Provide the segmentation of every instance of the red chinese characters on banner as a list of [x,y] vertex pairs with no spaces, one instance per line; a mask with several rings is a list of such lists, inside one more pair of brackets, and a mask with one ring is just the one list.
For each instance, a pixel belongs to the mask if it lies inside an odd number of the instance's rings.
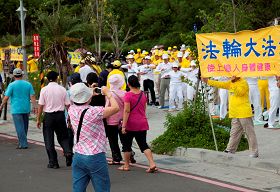
[[40,56],[40,41],[39,34],[33,34],[33,41],[34,53],[34,57],[37,58]]
[[213,64],[208,64],[207,71],[208,73],[221,72],[219,71],[234,72],[236,71],[241,72],[256,72],[267,71],[271,71],[271,63],[252,63],[246,64],[247,63],[240,65],[240,69],[239,69],[237,64],[236,63],[234,68],[234,64],[226,64],[223,66],[219,64],[220,65],[216,66]]

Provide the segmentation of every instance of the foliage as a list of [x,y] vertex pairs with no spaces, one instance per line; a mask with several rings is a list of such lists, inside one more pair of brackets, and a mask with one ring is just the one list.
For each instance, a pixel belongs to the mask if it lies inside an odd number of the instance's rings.
[[34,72],[32,73],[28,73],[28,80],[32,85],[35,92],[36,99],[39,99],[39,96],[41,88],[40,77],[40,73],[38,72]]
[[[164,134],[155,139],[152,143],[152,148],[155,153],[162,154],[172,154],[177,147],[196,148],[202,148],[214,150],[215,148],[209,117],[206,111],[203,95],[199,94],[194,104],[185,105],[184,110],[180,112],[175,115],[169,114],[167,115],[165,124],[166,130]],[[214,125],[218,148],[219,151],[223,151],[226,147],[227,143],[229,139],[229,132],[216,124],[223,124],[223,121],[215,120]],[[248,149],[248,145],[246,139],[242,138],[240,142],[238,150],[243,150]],[[226,121],[228,122],[228,120],[223,120]]]
[[[219,8],[218,12],[217,12],[213,14],[209,14],[204,10],[199,10],[198,18],[202,21],[204,25],[202,26],[201,31],[202,32],[234,32],[233,13],[233,9],[231,4],[229,3],[222,3]],[[238,4],[235,9],[236,15],[236,25],[237,31],[243,30],[248,29],[246,30],[252,29],[251,22],[250,18],[254,18],[254,13],[253,13],[248,10],[251,8],[244,4]]]
[[[103,46],[103,43],[107,44],[113,40],[109,37],[112,32],[104,20],[98,22],[95,8],[97,3],[103,7],[99,15],[103,13],[104,18],[108,21],[108,16],[114,20],[115,31],[118,31],[118,41],[122,42],[124,40],[128,30],[131,29],[130,33],[132,36],[124,44],[123,49],[140,48],[148,50],[156,44],[163,44],[167,47],[184,43],[193,46],[195,38],[192,32],[195,23],[199,32],[207,32],[222,31],[233,32],[233,12],[236,12],[236,21],[237,31],[245,29],[257,29],[269,25],[269,22],[280,15],[280,0],[234,0],[235,4],[235,11],[234,11],[230,0],[206,0],[202,1],[180,0],[146,0],[140,1],[120,0],[29,0],[24,2],[24,6],[28,12],[25,20],[26,34],[29,38],[35,33],[39,33],[42,37],[43,50],[48,47],[52,37],[58,38],[63,31],[65,35],[80,41],[69,42],[64,45],[70,49],[75,49],[80,46],[87,49],[92,48],[96,50],[99,46],[95,43],[101,38],[102,45],[108,52],[114,48],[107,46]],[[1,46],[8,44],[16,45],[20,44],[19,38],[20,30],[20,21],[15,11],[19,6],[19,0],[0,0],[0,6],[5,8],[0,12],[0,35],[4,41],[1,41]],[[50,32],[42,21],[42,17],[49,19]],[[61,13],[61,18],[57,17],[56,12]],[[95,34],[94,33],[101,31],[101,35]],[[76,25],[78,20],[80,25]],[[11,39],[12,36],[16,38]]]

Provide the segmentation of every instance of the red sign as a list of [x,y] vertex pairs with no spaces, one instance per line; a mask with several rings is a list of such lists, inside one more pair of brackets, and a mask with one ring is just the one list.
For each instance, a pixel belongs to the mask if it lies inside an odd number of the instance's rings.
[[37,58],[40,56],[40,41],[39,34],[33,34],[33,41],[34,53],[34,57]]

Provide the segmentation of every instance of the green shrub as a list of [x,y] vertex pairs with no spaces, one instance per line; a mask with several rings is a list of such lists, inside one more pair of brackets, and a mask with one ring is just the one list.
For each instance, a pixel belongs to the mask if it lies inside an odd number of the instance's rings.
[[41,88],[40,72],[31,72],[33,73],[28,73],[28,80],[32,85],[35,92],[36,99],[40,98],[39,97],[40,92]]
[[[212,131],[208,114],[205,112],[206,110],[205,104],[201,95],[199,94],[195,104],[185,105],[184,110],[180,112],[175,115],[167,114],[166,119],[165,126],[167,130],[164,133],[164,134],[155,139],[152,143],[152,149],[154,153],[161,154],[172,154],[177,147],[196,148],[201,148],[215,150],[215,146],[213,138]],[[229,130],[222,128],[225,127],[230,126],[230,119],[227,118],[223,120],[217,120],[217,119],[213,121],[216,138],[219,151],[223,151],[226,147],[229,139]],[[243,136],[239,145],[238,150],[244,150],[248,149],[247,141]]]

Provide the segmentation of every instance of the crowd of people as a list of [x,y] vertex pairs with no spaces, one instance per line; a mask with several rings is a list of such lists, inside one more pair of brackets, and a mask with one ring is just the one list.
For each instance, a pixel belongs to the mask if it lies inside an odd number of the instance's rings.
[[[48,72],[47,77],[49,84],[41,89],[38,105],[36,102],[32,85],[22,79],[23,73],[21,69],[14,69],[13,74],[15,81],[8,86],[0,110],[11,98],[11,110],[19,141],[18,149],[28,149],[27,137],[28,127],[28,115],[31,111],[29,102],[31,98],[34,111],[37,115],[37,127],[41,128],[42,121],[42,125],[45,146],[49,160],[47,167],[55,169],[60,168],[54,142],[55,133],[59,143],[63,149],[67,167],[72,165],[73,173],[73,191],[85,191],[90,179],[96,191],[110,191],[110,180],[108,172],[108,165],[121,165],[117,168],[122,171],[130,171],[130,163],[135,163],[132,141],[135,139],[141,151],[146,157],[149,163],[149,168],[145,171],[152,174],[158,170],[146,140],[149,127],[146,112],[146,105],[156,106],[160,109],[168,109],[168,111],[183,110],[183,102],[192,102],[196,93],[195,88],[198,82],[198,76],[199,70],[195,59],[187,46],[181,45],[179,51],[176,45],[165,50],[160,46],[156,46],[149,52],[137,49],[136,53],[132,50],[128,52],[125,63],[118,60],[106,64],[106,69],[102,70],[91,53],[87,53],[85,58],[81,60],[80,65],[76,67],[74,73],[68,77],[68,90],[57,83],[59,74],[54,71]],[[221,119],[226,117],[227,112],[232,120],[232,125],[229,142],[225,152],[234,154],[243,133],[247,135],[251,157],[258,157],[258,149],[256,136],[254,130],[254,124],[264,123],[263,118],[268,118],[268,123],[263,126],[270,128],[275,127],[277,109],[279,108],[279,83],[277,77],[259,78],[220,77],[212,79],[202,78],[203,82],[212,86],[209,92],[209,96],[216,93],[220,96],[219,109],[219,115]],[[105,155],[107,138],[112,154],[112,160],[107,161]],[[214,107],[209,105],[211,115],[217,113]],[[216,92],[213,87],[220,88]],[[168,96],[168,105],[165,101]],[[263,114],[264,108],[268,109]],[[123,159],[125,164],[120,164]],[[252,105],[254,110],[252,114]]]

